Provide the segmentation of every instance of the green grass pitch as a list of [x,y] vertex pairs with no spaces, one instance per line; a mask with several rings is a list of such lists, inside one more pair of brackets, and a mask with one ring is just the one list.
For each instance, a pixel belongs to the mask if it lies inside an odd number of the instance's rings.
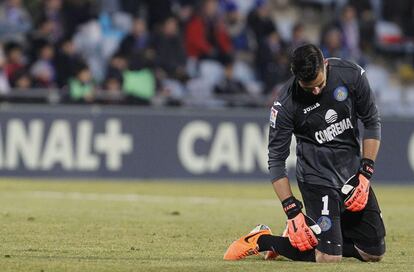
[[59,272],[66,271],[223,271],[369,271],[414,271],[414,186],[375,186],[387,229],[387,256],[379,263],[363,263],[350,258],[339,264],[321,264],[294,262],[284,259],[277,261],[264,261],[257,255],[238,262],[227,262],[222,260],[224,251],[233,240],[247,233],[258,223],[268,224],[275,233],[280,233],[285,223],[285,217],[269,183],[265,182],[248,183],[158,182],[104,182],[4,180],[0,180],[0,271],[55,271]]

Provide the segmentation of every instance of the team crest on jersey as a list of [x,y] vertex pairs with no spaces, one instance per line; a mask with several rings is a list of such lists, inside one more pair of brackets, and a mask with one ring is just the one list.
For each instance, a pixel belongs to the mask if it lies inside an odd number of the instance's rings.
[[272,107],[271,109],[270,118],[270,126],[274,128],[275,128],[276,124],[276,120],[278,112],[277,110]]
[[325,232],[329,230],[332,226],[332,222],[330,218],[327,216],[321,216],[317,221],[317,223],[320,227],[323,232]]
[[341,102],[347,99],[348,95],[348,89],[344,86],[338,86],[334,91],[334,97],[337,101]]

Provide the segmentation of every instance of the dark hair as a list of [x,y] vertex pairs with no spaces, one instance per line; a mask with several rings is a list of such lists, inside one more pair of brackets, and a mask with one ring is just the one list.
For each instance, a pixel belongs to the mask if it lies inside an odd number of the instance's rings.
[[323,67],[323,56],[321,50],[316,46],[312,44],[306,44],[296,48],[293,52],[291,58],[291,71],[298,79],[306,82],[314,80],[317,76],[319,72]]
[[11,42],[6,43],[4,46],[4,51],[6,55],[10,54],[13,50],[19,50],[23,51],[23,49],[21,45],[19,43],[11,41]]
[[72,35],[66,35],[64,36],[56,42],[58,48],[62,48],[66,43],[71,43],[73,42],[73,38]]
[[19,79],[26,77],[28,77],[31,81],[31,77],[28,70],[25,68],[20,68],[14,72],[11,76],[10,79],[10,83],[12,87],[16,87],[16,85]]
[[74,69],[75,73],[75,76],[77,76],[82,72],[85,70],[90,70],[89,66],[85,63],[84,62],[80,62],[76,64]]

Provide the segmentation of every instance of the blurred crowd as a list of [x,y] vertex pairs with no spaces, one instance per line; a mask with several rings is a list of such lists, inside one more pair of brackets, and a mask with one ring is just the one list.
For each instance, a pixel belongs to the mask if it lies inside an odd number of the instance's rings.
[[[382,77],[384,66],[373,64],[373,56],[384,55],[397,56],[406,64],[404,72],[409,82],[413,77],[411,57],[414,18],[414,1],[348,0],[333,1],[231,0],[103,0],[99,1],[79,0],[2,0],[0,6],[0,93],[5,97],[12,93],[19,92],[27,94],[55,91],[59,93],[59,101],[66,103],[91,103],[219,107],[226,106],[265,106],[277,95],[282,83],[290,77],[289,64],[289,54],[293,48],[310,41],[320,45],[325,57],[338,57],[350,59],[365,67],[370,67],[374,76]],[[301,11],[303,16],[284,23],[277,18],[293,8]],[[314,16],[306,16],[306,11],[313,11]]]

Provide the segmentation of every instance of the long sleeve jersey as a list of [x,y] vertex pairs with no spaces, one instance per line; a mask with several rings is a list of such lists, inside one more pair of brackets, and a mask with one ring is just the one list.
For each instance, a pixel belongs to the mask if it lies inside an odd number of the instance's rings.
[[297,160],[296,173],[298,181],[313,184],[336,188],[340,188],[357,170],[360,162],[361,154],[358,120],[362,122],[364,129],[363,139],[380,139],[381,131],[380,119],[374,96],[365,75],[365,71],[358,65],[341,59],[332,58],[328,60],[326,85],[320,95],[316,96],[303,90],[295,77],[290,78],[282,89],[281,96],[274,103],[271,109],[268,153],[269,157],[268,163],[272,181],[275,181],[286,176],[286,160],[289,155],[289,151],[292,135],[295,135],[297,143]]

